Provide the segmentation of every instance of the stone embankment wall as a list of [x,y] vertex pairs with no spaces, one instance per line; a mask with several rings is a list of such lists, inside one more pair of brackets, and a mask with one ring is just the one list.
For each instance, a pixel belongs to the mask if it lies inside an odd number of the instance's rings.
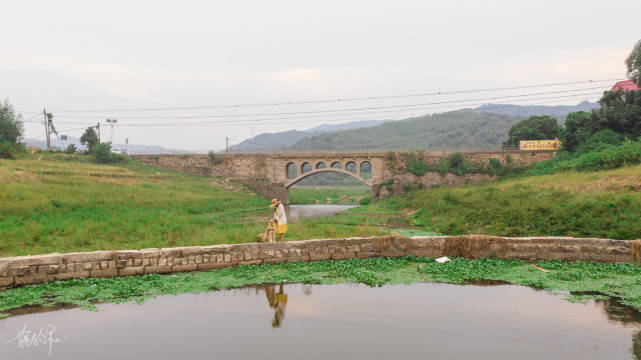
[[[419,177],[407,172],[406,168],[410,153],[404,152],[388,152],[386,156],[386,181],[372,185],[372,199],[376,199],[399,195],[418,188],[429,188],[433,186],[457,186],[494,181],[498,177],[485,174],[467,174],[460,176],[449,173],[441,175],[436,172],[429,172]],[[462,153],[466,161],[478,166],[488,163],[490,159],[495,158],[505,165],[509,162],[515,165],[522,166],[532,165],[538,162],[553,158],[557,152],[544,151],[532,152],[510,151],[484,151],[482,152],[468,152]],[[424,151],[411,153],[417,159],[428,165],[437,165],[440,159],[448,159],[454,152],[428,152]]]
[[460,176],[449,173],[442,175],[436,172],[429,172],[419,177],[410,173],[405,173],[392,176],[393,182],[387,184],[383,183],[372,187],[372,199],[377,199],[400,195],[409,191],[417,189],[426,189],[435,186],[448,186],[450,187],[494,181],[498,177],[485,174],[467,174]]
[[597,239],[583,239],[564,237],[543,237],[513,238],[471,235],[467,236],[415,237],[411,238],[396,236],[296,241],[281,243],[254,243],[155,249],[106,251],[0,258],[0,287],[4,288],[51,281],[93,277],[108,277],[206,270],[253,264],[274,264],[296,261],[334,260],[356,258],[416,256],[420,257],[461,256],[469,258],[491,257],[530,260],[558,259],[571,261],[582,260],[605,262],[639,262],[640,242],[636,241]]

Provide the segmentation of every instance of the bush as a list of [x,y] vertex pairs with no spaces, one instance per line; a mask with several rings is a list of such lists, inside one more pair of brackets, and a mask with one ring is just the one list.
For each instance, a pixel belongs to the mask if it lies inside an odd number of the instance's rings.
[[[4,103],[0,103],[0,143],[6,142],[11,143],[17,143],[22,136],[24,131],[24,127],[22,117],[16,113],[12,105],[5,99]],[[5,151],[8,151],[5,146]]]
[[73,144],[69,144],[71,145],[68,145],[64,152],[67,154],[73,154],[77,152],[77,149],[75,145]]
[[12,159],[16,159],[19,155],[27,152],[25,145],[22,143],[15,143],[7,141],[2,141],[4,142],[0,142],[0,158]]
[[503,166],[501,162],[498,158],[490,158],[488,164],[487,169],[487,173],[488,171],[489,175],[494,175],[501,174],[503,169]]
[[407,160],[406,171],[411,173],[417,176],[421,176],[425,174],[429,169],[422,159],[418,159],[417,155],[414,153],[410,153]]
[[123,161],[125,159],[121,155],[117,154],[111,152],[111,145],[110,141],[105,143],[101,143],[94,145],[93,149],[91,153],[93,155],[95,163],[104,164],[115,163]]
[[440,158],[437,164],[436,170],[441,176],[445,176],[450,170],[450,165],[449,161],[443,158]]
[[366,197],[361,199],[360,198],[359,204],[362,205],[367,205],[371,203],[371,197]]
[[625,140],[625,136],[612,130],[608,129],[605,129],[595,133],[582,143],[577,146],[575,153],[580,154],[596,151],[600,151],[621,143]]
[[574,153],[563,153],[550,160],[536,164],[533,169],[528,172],[528,175],[539,175],[570,171],[595,171],[611,169],[629,165],[641,164],[641,140],[632,142],[628,140],[618,145],[608,145],[601,142],[597,149],[607,145],[603,150],[597,151],[593,151],[582,154]]
[[452,154],[449,158],[449,163],[452,169],[456,169],[462,167],[464,163],[465,160],[463,154],[459,152],[457,152]]
[[216,165],[222,163],[224,160],[223,156],[220,155],[215,153],[214,151],[209,151],[208,154],[210,162],[212,165]]

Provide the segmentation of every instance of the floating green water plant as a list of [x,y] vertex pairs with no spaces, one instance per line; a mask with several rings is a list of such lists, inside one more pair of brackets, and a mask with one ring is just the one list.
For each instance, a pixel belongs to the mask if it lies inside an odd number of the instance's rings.
[[201,293],[232,288],[250,284],[293,282],[328,284],[352,282],[376,286],[388,284],[423,282],[442,282],[457,283],[476,282],[482,280],[498,280],[536,288],[567,292],[569,301],[578,301],[597,296],[615,297],[624,304],[641,310],[641,266],[633,264],[622,264],[579,262],[543,261],[530,264],[518,260],[484,259],[467,260],[459,257],[442,264],[430,258],[403,257],[397,258],[354,259],[338,261],[296,262],[273,265],[240,266],[204,272],[184,273],[169,275],[150,275],[116,278],[88,279],[78,279],[27,286],[0,292],[0,312],[7,313],[11,310],[31,305],[75,304],[88,309],[96,309],[94,303],[105,302],[115,303],[133,301],[141,303],[148,298],[161,295],[175,295],[183,293]]

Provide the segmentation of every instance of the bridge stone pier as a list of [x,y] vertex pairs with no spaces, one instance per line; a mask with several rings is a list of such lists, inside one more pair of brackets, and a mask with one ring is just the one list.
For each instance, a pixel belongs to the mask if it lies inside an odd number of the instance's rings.
[[[380,184],[403,172],[409,153],[389,153],[298,153],[270,154],[219,154],[211,155],[205,154],[173,155],[131,155],[133,159],[161,168],[175,170],[203,176],[232,179],[239,181],[262,195],[279,198],[285,203],[289,203],[289,188],[303,179],[316,174],[328,172],[339,173],[354,177],[366,185],[373,186]],[[466,160],[476,163],[486,161],[493,157],[505,162],[508,156],[517,164],[529,164],[551,158],[555,154],[550,152],[487,151],[464,153]],[[423,152],[420,157],[428,163],[436,163],[441,158],[450,156],[452,152]]]

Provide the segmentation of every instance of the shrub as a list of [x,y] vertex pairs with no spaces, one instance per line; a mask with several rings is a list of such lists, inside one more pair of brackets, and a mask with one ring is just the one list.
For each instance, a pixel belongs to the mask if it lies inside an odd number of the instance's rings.
[[215,153],[214,151],[209,151],[208,153],[210,162],[212,165],[216,165],[222,163],[224,160],[223,156],[220,155]]
[[406,171],[411,173],[417,176],[421,176],[425,174],[429,169],[422,159],[418,159],[417,155],[414,153],[410,153],[407,160]]
[[439,159],[436,169],[436,170],[441,176],[445,176],[450,170],[450,165],[449,161],[443,158]]
[[[6,99],[4,103],[0,102],[0,143],[6,142],[11,143],[17,143],[24,133],[24,127],[21,115],[17,114],[11,104]],[[7,150],[5,146],[5,151]]]
[[393,178],[391,178],[389,179],[381,184],[381,185],[385,186],[387,190],[391,192],[393,189],[393,185],[395,181],[395,179]]
[[75,145],[74,144],[69,144],[65,150],[65,153],[68,154],[73,154],[77,152],[77,149]]
[[14,159],[18,157],[19,155],[27,152],[25,145],[22,143],[15,143],[7,141],[2,141],[4,142],[0,142],[0,158]]
[[90,153],[93,155],[95,163],[106,164],[111,163],[115,163],[125,160],[121,155],[117,154],[111,152],[111,145],[110,141],[105,143],[100,143],[93,146],[93,151]]
[[371,203],[371,197],[366,197],[361,199],[360,198],[359,204],[362,205],[367,205]]
[[503,166],[501,162],[498,158],[490,158],[488,164],[488,166],[486,167],[488,174],[493,175],[501,174],[503,169]]
[[533,169],[528,172],[528,175],[539,175],[570,171],[594,171],[612,169],[628,165],[635,165],[641,163],[641,140],[632,142],[628,140],[618,145],[608,145],[600,142],[596,149],[606,147],[599,151],[593,151],[581,154],[575,153],[563,153],[550,160],[536,164]]
[[577,146],[575,153],[580,154],[586,153],[594,151],[600,151],[613,146],[613,145],[617,145],[623,142],[626,136],[609,129],[605,129],[595,133],[582,143]]
[[463,166],[465,160],[463,154],[459,152],[457,152],[450,155],[449,159],[449,163],[452,169],[454,169],[459,168]]

